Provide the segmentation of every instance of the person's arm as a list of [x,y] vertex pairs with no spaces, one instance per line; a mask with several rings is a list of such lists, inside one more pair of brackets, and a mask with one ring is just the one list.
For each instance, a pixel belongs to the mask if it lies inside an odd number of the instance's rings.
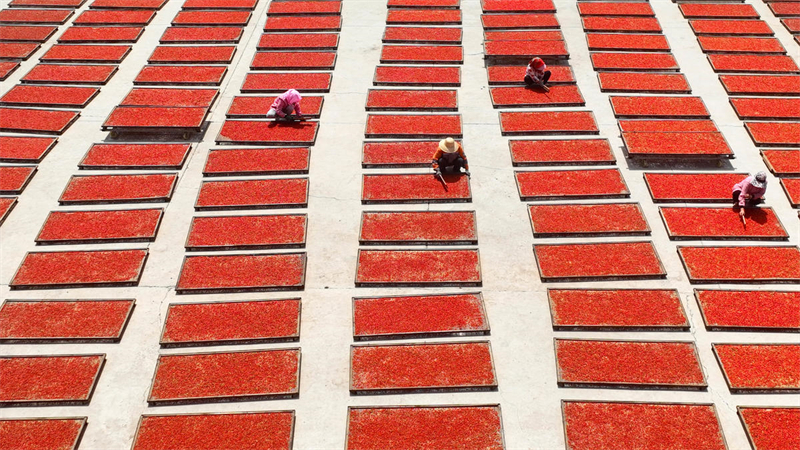
[[469,166],[467,158],[464,151],[463,152],[463,148],[459,148],[458,152],[464,161],[464,167],[466,171],[469,171]]
[[293,104],[295,114],[299,116],[303,116],[302,112],[301,111],[300,101],[297,102]]
[[748,182],[743,188],[740,194],[739,199],[739,214],[741,217],[745,217],[746,202],[751,197],[746,192],[750,186]]
[[283,118],[287,115],[283,111],[286,105],[286,102],[281,97],[277,97],[271,108],[275,109],[278,116],[279,117]]
[[739,197],[739,206],[743,209],[746,205],[747,200],[753,198],[753,193],[754,189],[750,182],[749,178],[742,181],[742,188]]
[[432,158],[432,166],[434,170],[438,170],[439,166],[438,161],[441,157],[443,153],[442,150],[437,148],[437,149]]

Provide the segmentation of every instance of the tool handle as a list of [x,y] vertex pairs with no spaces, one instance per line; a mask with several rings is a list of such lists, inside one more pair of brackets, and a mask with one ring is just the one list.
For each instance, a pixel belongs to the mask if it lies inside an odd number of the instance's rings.
[[435,176],[439,179],[443,186],[445,190],[445,191],[449,191],[449,189],[445,180],[441,172],[442,171],[437,170],[435,173]]

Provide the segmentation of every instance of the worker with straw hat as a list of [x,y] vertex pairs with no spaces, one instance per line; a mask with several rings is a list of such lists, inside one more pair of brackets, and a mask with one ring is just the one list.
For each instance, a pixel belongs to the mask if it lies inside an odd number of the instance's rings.
[[767,177],[766,172],[760,171],[753,176],[749,176],[740,182],[733,186],[732,193],[732,200],[735,206],[739,206],[739,215],[744,216],[746,207],[754,207],[763,202],[767,186]]
[[432,167],[438,176],[443,172],[461,173],[461,168],[463,167],[467,176],[470,176],[468,161],[466,155],[461,147],[453,138],[449,137],[440,141],[436,151],[432,158]]
[[547,67],[543,60],[539,57],[534,57],[527,66],[524,81],[527,87],[539,87],[549,92],[549,87],[546,85],[551,75],[551,71],[547,70]]

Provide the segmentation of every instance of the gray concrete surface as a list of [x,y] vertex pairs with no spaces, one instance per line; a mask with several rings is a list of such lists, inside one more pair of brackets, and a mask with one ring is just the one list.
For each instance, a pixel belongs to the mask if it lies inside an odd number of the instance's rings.
[[[299,399],[183,406],[147,407],[146,399],[158,354],[186,351],[158,349],[158,339],[168,304],[205,300],[283,298],[294,294],[269,293],[175,296],[174,287],[185,252],[183,248],[205,160],[232,98],[238,93],[264,22],[268,0],[259,1],[210,117],[210,124],[180,174],[178,189],[168,206],[157,240],[151,244],[61,246],[57,249],[149,247],[151,254],[139,286],[133,288],[9,291],[8,284],[25,253],[36,249],[34,238],[49,211],[77,209],[58,206],[57,199],[70,176],[79,172],[76,165],[92,143],[109,139],[99,125],[132,86],[132,82],[183,1],[171,0],[158,14],[110,82],[42,162],[39,171],[0,230],[0,295],[3,299],[136,298],[136,309],[120,344],[3,345],[0,352],[5,355],[107,353],[109,358],[89,406],[0,409],[0,417],[88,416],[89,422],[81,450],[113,450],[130,448],[140,414],[153,413],[296,410],[295,449],[344,449],[347,406],[358,405],[501,403],[507,449],[564,449],[560,399],[714,402],[730,450],[747,450],[749,446],[735,410],[736,405],[798,405],[797,395],[730,395],[710,348],[713,342],[798,342],[797,334],[707,332],[675,249],[644,186],[641,167],[627,163],[606,94],[600,92],[574,1],[557,0],[558,15],[572,57],[571,63],[589,109],[595,113],[604,138],[609,138],[634,200],[641,204],[653,232],[652,239],[669,274],[666,280],[629,282],[540,283],[531,247],[534,243],[524,203],[518,199],[506,138],[501,136],[497,111],[491,107],[483,58],[479,0],[462,0],[465,60],[458,100],[464,123],[464,143],[470,157],[474,198],[470,205],[389,206],[384,209],[476,209],[484,295],[492,331],[490,336],[499,382],[498,392],[393,395],[351,397],[348,391],[349,347],[352,343],[351,304],[352,296],[454,292],[458,289],[354,289],[358,226],[363,207],[360,202],[360,155],[366,116],[364,105],[379,56],[386,9],[385,0],[344,0],[344,20],[332,90],[326,97],[319,135],[311,157],[306,289],[300,294],[303,304],[301,329],[302,369]],[[708,392],[575,389],[557,388],[553,337],[696,340],[709,385]],[[690,333],[641,332],[607,333],[552,332],[545,288],[563,287],[678,288],[693,328]],[[737,156],[729,168],[752,172],[766,169],[675,3],[665,0],[653,0],[652,4],[673,50],[696,95],[701,96]],[[768,201],[790,232],[792,245],[800,244],[800,222],[772,176]],[[798,46],[760,0],[750,0],[796,59],[800,59]],[[55,37],[0,86],[0,94],[10,90],[53,42]],[[614,241],[608,238],[536,239],[536,243]],[[216,350],[293,346],[298,344],[212,347]],[[798,287],[783,285],[769,288],[790,289]]]

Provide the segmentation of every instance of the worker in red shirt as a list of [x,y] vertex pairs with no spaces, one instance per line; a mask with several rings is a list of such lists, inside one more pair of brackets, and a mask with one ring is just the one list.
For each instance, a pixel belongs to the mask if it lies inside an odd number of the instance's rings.
[[275,118],[275,120],[304,120],[300,107],[300,104],[302,97],[298,91],[294,89],[290,89],[277,97],[272,104],[266,116],[268,118]]
[[436,174],[439,175],[443,172],[461,173],[461,168],[464,168],[466,176],[471,176],[468,163],[467,158],[461,146],[452,138],[448,138],[441,140],[432,158],[432,166]]
[[547,86],[547,82],[551,76],[551,71],[547,70],[547,67],[543,60],[539,57],[534,57],[527,66],[524,81],[528,87],[540,87],[546,91],[549,91],[549,87]]

